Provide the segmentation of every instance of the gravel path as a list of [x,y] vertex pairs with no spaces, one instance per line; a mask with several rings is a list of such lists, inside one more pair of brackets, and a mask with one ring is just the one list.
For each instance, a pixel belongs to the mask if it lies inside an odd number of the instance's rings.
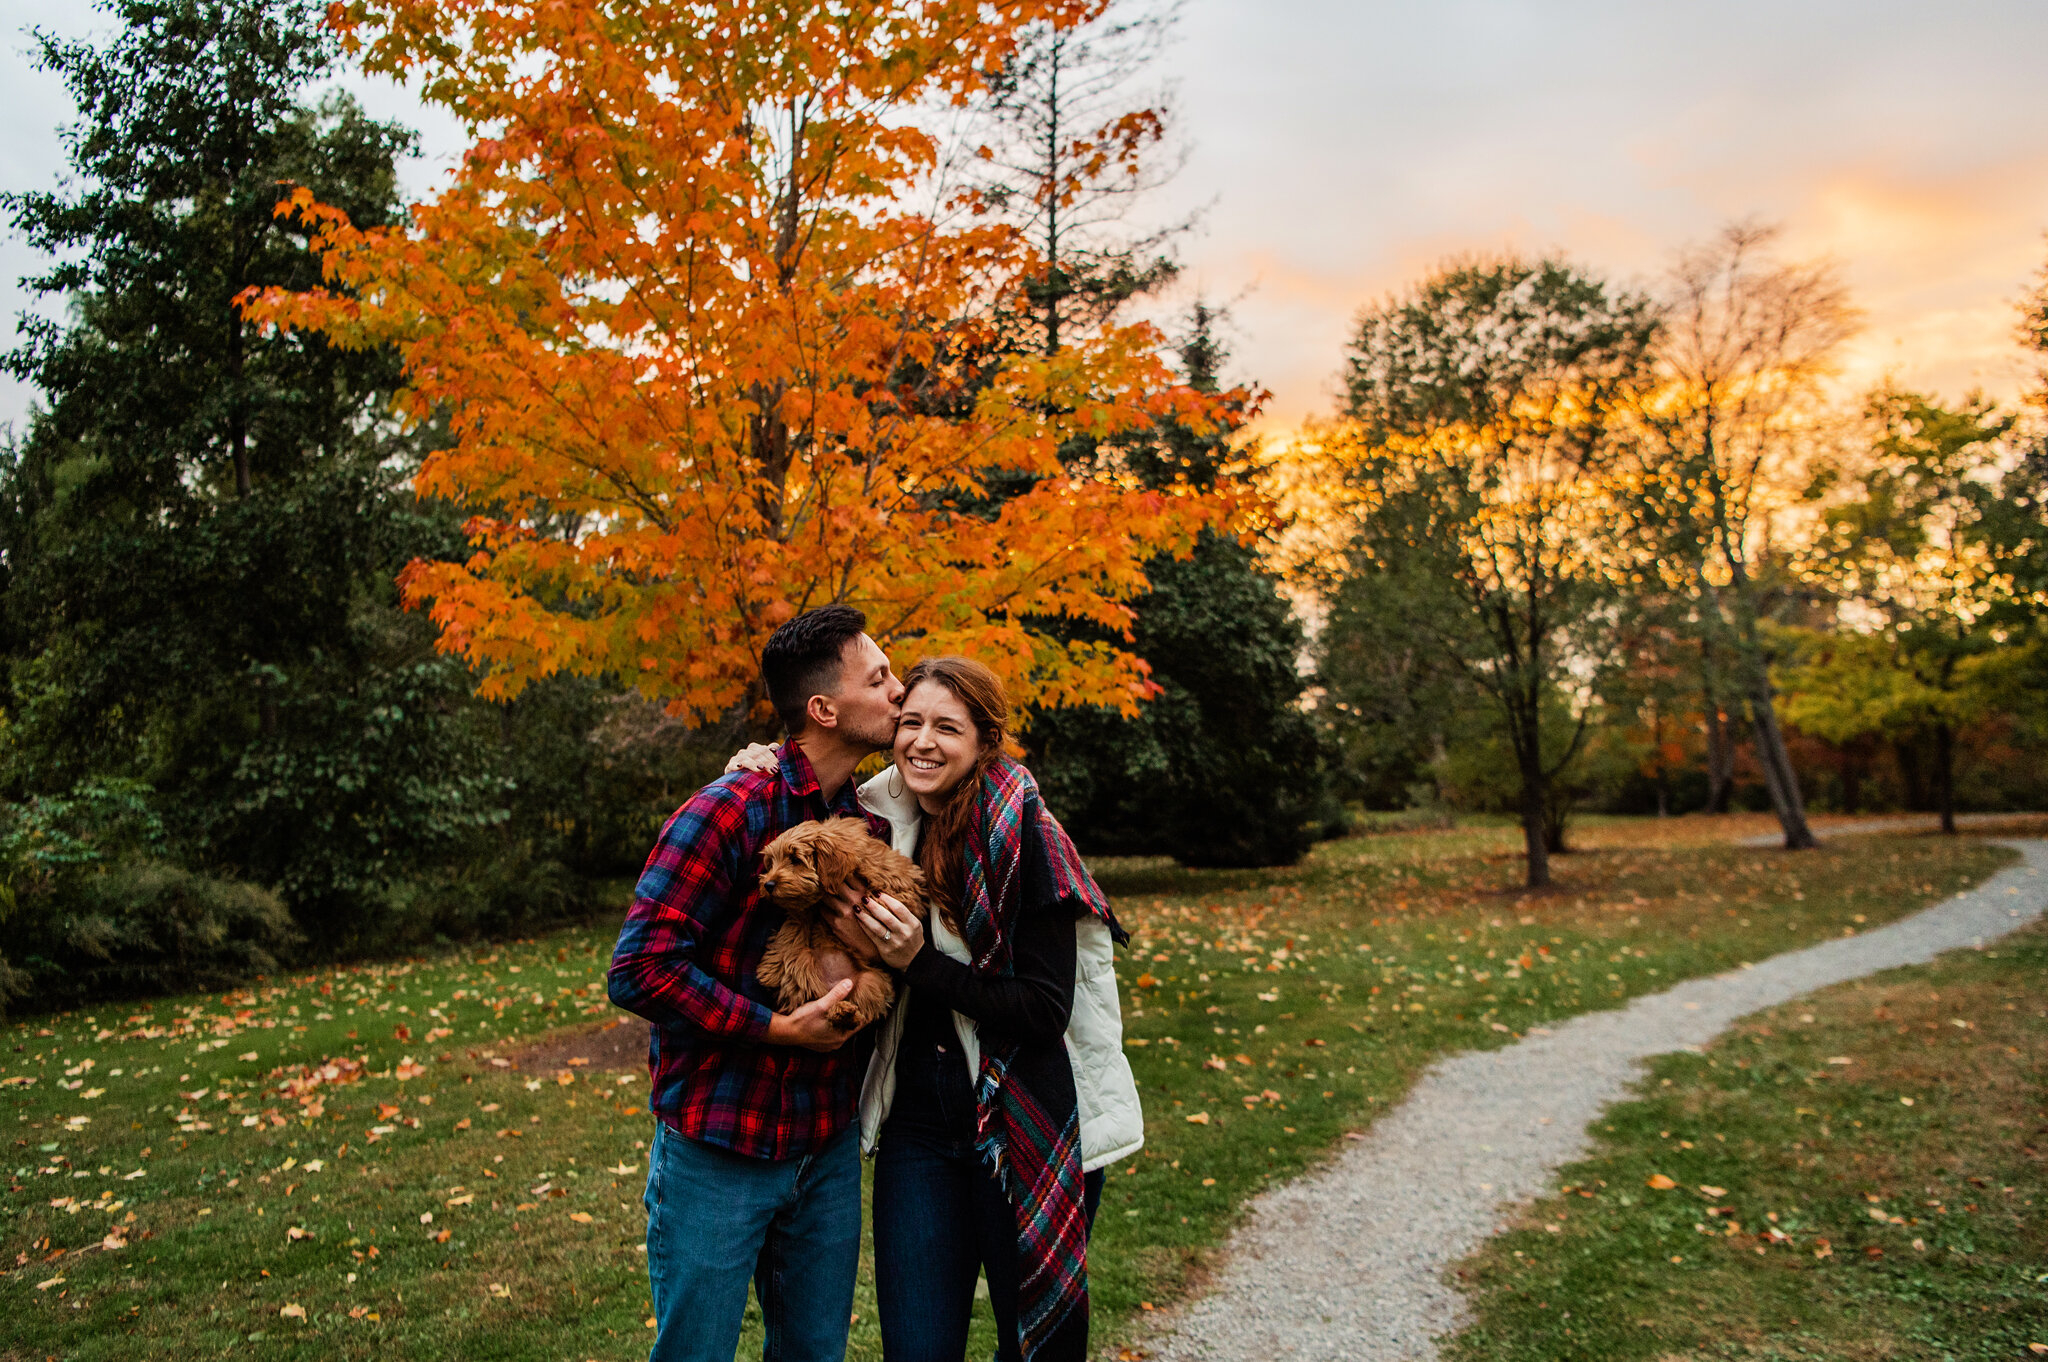
[[1626,1097],[1644,1058],[1707,1043],[1737,1018],[1827,986],[1989,941],[2041,916],[2048,903],[2048,839],[2004,841],[2026,859],[1974,889],[1891,925],[1784,954],[1740,970],[1688,982],[1615,1011],[1584,1015],[1496,1051],[1461,1053],[1432,1065],[1408,1097],[1325,1169],[1255,1198],[1248,1221],[1227,1243],[1225,1264],[1208,1295],[1170,1313],[1143,1346],[1162,1362],[1279,1358],[1422,1362],[1437,1356],[1433,1340],[1461,1326],[1464,1298],[1444,1282],[1445,1271],[1499,1229],[1503,1209],[1543,1193],[1555,1169],[1590,1152],[1587,1129],[1608,1103]]

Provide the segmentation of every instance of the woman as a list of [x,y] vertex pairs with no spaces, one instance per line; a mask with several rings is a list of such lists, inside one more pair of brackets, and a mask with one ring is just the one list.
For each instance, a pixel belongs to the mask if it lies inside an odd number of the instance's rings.
[[1142,1145],[1142,1114],[1122,1045],[1111,944],[1126,937],[1026,770],[1004,754],[1009,712],[1001,681],[986,667],[962,657],[921,660],[908,672],[892,767],[861,787],[862,802],[891,823],[897,849],[914,854],[925,871],[934,908],[927,922],[890,897],[867,899],[858,921],[901,982],[897,1007],[881,1025],[862,1097],[863,1148],[877,1155],[873,1216],[877,1290],[887,1362],[959,1362],[964,1353],[977,1276],[986,1273],[1002,1359],[1084,1359],[1087,1340],[1086,1240],[1104,1166]]

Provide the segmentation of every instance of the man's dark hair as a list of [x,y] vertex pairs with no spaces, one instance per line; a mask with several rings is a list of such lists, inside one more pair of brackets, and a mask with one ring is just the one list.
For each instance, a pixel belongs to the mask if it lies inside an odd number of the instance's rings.
[[834,693],[840,681],[845,644],[866,632],[865,613],[850,606],[834,604],[807,611],[784,623],[772,634],[763,650],[761,667],[768,696],[789,735],[799,734],[806,725],[808,700],[814,695]]

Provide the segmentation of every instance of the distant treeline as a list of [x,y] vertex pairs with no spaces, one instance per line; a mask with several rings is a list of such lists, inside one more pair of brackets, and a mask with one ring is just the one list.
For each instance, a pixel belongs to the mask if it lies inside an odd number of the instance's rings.
[[[1362,315],[1348,356],[1344,413],[1306,438],[1299,455],[1320,518],[1293,547],[1299,573],[1330,609],[1318,646],[1322,714],[1342,754],[1337,773],[1348,796],[1379,808],[1431,802],[1516,812],[1524,820],[1531,883],[1541,883],[1574,806],[1644,814],[1772,808],[1792,848],[1811,844],[1805,809],[1934,811],[1952,832],[1954,811],[2048,806],[2048,452],[2040,391],[2015,411],[1974,393],[1955,400],[1890,388],[1845,396],[1832,363],[1858,316],[1831,269],[1778,258],[1771,231],[1741,224],[1680,257],[1649,293],[1620,288],[1562,258],[1458,260]],[[2048,275],[2023,307],[2023,336],[2036,355],[2048,350]]]

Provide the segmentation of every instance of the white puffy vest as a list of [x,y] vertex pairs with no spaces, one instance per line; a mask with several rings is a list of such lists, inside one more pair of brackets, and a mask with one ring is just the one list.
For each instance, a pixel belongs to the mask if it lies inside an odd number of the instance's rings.
[[[1083,1171],[1098,1169],[1137,1151],[1144,1144],[1143,1115],[1135,1081],[1122,1047],[1121,1014],[1113,958],[1113,943],[1107,926],[1092,916],[1076,919],[1077,947],[1075,991],[1065,1040],[1078,1094]],[[908,986],[899,986],[896,1005],[879,1026],[876,1049],[863,1085],[860,1104],[862,1149],[872,1154],[895,1093],[895,1061],[907,1012]],[[891,793],[892,767],[865,782],[857,791],[863,806],[890,822],[894,850],[914,857],[922,813],[912,795]],[[953,1018],[971,1085],[980,1070],[977,1023],[956,1011]],[[925,924],[933,946],[956,961],[972,963],[967,946],[933,913]]]

